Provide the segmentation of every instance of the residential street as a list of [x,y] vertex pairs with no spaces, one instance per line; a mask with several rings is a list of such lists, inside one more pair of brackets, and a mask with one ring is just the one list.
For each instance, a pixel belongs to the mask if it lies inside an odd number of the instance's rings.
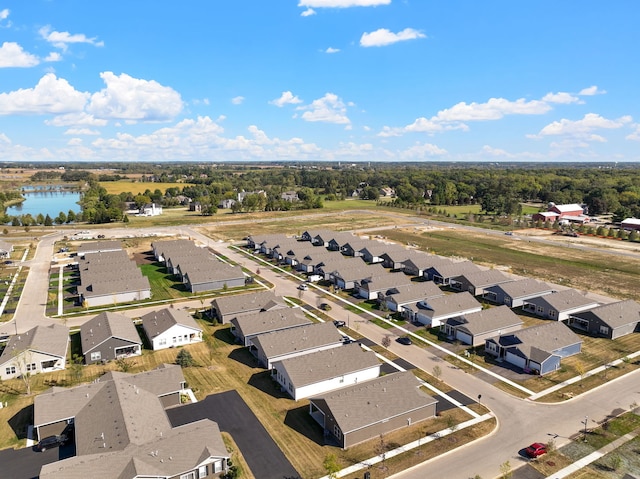
[[[514,469],[526,462],[517,452],[533,441],[545,442],[554,436],[558,447],[564,444],[583,427],[581,422],[588,415],[590,427],[612,415],[628,409],[633,402],[640,403],[640,377],[638,371],[610,383],[606,386],[560,404],[548,405],[515,398],[503,392],[476,376],[467,373],[438,358],[427,350],[412,346],[405,346],[392,341],[389,350],[429,373],[436,364],[441,368],[443,381],[472,398],[482,397],[482,403],[488,407],[498,420],[498,427],[493,434],[474,443],[397,475],[398,478],[444,477],[454,479],[467,479],[478,474],[486,479],[500,475],[499,465],[508,460]],[[47,300],[48,271],[55,240],[62,238],[62,232],[41,237],[35,257],[28,262],[31,269],[16,314],[18,330],[24,331],[38,324],[53,321],[44,316],[44,307]],[[314,307],[327,300],[325,294],[317,295],[314,285],[302,293],[297,288],[298,283],[267,267],[256,264],[226,244],[214,242],[193,228],[181,227],[181,232],[212,247],[230,259],[254,271],[260,266],[261,276],[273,284],[278,295],[298,297]],[[394,331],[383,329],[340,306],[336,301],[332,301],[331,318],[347,322],[352,329],[380,344],[385,335]],[[110,235],[123,236],[152,231],[158,233],[167,232],[176,233],[176,228],[128,229],[109,230]],[[164,306],[130,310],[128,314],[137,316]],[[68,319],[68,326],[78,326],[89,317]],[[7,322],[0,333],[14,334],[15,325]],[[179,304],[196,308],[202,307],[199,300]]]

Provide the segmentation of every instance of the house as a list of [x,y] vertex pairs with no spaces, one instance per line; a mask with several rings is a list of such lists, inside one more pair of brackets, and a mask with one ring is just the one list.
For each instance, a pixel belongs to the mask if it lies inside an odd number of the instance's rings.
[[138,216],[155,216],[162,215],[163,211],[162,210],[162,206],[158,205],[155,203],[151,203],[142,206],[139,211]]
[[388,267],[385,263],[385,256],[389,260],[390,255],[396,254],[396,256],[401,255],[406,258],[406,249],[402,246],[395,243],[384,243],[377,241],[370,241],[370,244],[360,250],[360,254],[365,262],[370,263],[383,263],[383,266]]
[[634,218],[627,218],[621,222],[620,227],[621,229],[629,231],[640,231],[640,219]]
[[202,212],[202,203],[195,201],[197,202],[191,202],[189,205],[189,211],[192,212]]
[[121,251],[123,250],[121,241],[116,240],[103,240],[105,241],[88,242],[84,242],[79,245],[77,251],[77,256],[80,258],[84,258],[86,254],[109,252]]
[[488,270],[482,270],[463,274],[463,275],[455,277],[450,280],[450,286],[454,289],[462,291],[467,291],[474,296],[483,296],[487,288],[500,284],[513,281],[513,279],[508,277],[500,271],[495,269],[490,269]]
[[142,342],[133,321],[125,315],[111,312],[103,312],[83,324],[80,329],[80,337],[83,357],[86,364],[92,364],[97,362],[114,360],[125,357],[142,355]]
[[325,278],[337,287],[341,289],[353,289],[365,280],[385,272],[381,265],[368,265],[363,262],[341,262],[341,266],[334,271],[331,271],[328,278],[326,278],[326,270],[323,268],[325,274]]
[[281,199],[285,201],[291,202],[295,202],[299,201],[298,193],[294,190],[290,191],[288,191],[281,193]]
[[[331,237],[328,242],[326,246],[328,250],[333,251],[341,251],[343,246],[355,241],[361,239],[350,233],[346,232],[335,232]],[[316,238],[313,239],[316,241]]]
[[412,249],[408,249],[401,245],[393,243],[395,244],[388,245],[391,247],[385,251],[381,256],[383,267],[394,270],[404,270],[404,265],[409,259],[425,254]]
[[264,368],[271,369],[274,362],[323,350],[343,346],[342,336],[337,328],[330,322],[316,323],[305,326],[270,332],[255,336],[252,341],[255,348],[251,350]]
[[568,289],[551,294],[542,296],[524,301],[523,310],[530,312],[542,318],[558,321],[564,321],[568,319],[569,315],[590,309],[600,305],[597,301],[588,298],[584,295],[573,289]]
[[418,277],[427,277],[427,271],[431,268],[440,265],[450,264],[453,262],[451,259],[440,256],[424,253],[416,252],[403,262],[402,269],[406,275]]
[[573,328],[585,331],[594,336],[599,337],[605,337],[609,339],[615,339],[634,332],[640,332],[640,304],[632,300],[625,300],[595,307],[587,311],[571,314],[567,324]]
[[392,312],[402,312],[404,306],[417,303],[424,300],[444,295],[440,288],[432,282],[422,281],[424,282],[413,282],[405,284],[389,289],[384,297],[379,296],[379,301],[384,301],[388,310]]
[[589,217],[585,214],[585,210],[581,205],[575,204],[556,205],[556,204],[550,201],[546,212],[540,212],[533,215],[533,221],[544,221],[542,222],[550,221],[586,223],[589,221]]
[[310,398],[309,411],[311,416],[322,428],[327,442],[337,444],[344,449],[363,442],[428,419],[435,416],[437,400],[423,392],[417,379],[409,370],[386,375],[381,377]]
[[394,189],[390,187],[384,187],[379,189],[379,195],[382,197],[389,198],[393,198],[397,195]]
[[71,388],[56,387],[36,397],[34,403],[34,428],[39,439],[64,432],[73,423],[76,456],[43,466],[39,477],[46,479],[78,479],[86,477],[105,479],[114,477],[136,479],[142,477],[166,478],[185,477],[216,477],[228,469],[229,456],[216,423],[207,419],[172,428],[164,408],[177,404],[185,383],[181,368],[175,365],[164,365],[155,370],[133,375],[119,372],[109,372],[91,383]]
[[0,380],[4,380],[16,378],[26,374],[32,374],[61,370],[65,369],[69,340],[69,328],[56,324],[49,325],[39,325],[25,332],[11,337],[0,356]]
[[359,257],[363,256],[362,252],[366,247],[371,245],[371,240],[363,239],[359,237],[354,238],[340,246],[340,251],[343,255],[353,257]]
[[170,307],[157,311],[153,311],[142,316],[141,321],[142,327],[151,345],[151,349],[156,350],[202,342],[203,338],[203,330],[197,323],[187,310]]
[[412,321],[421,323],[430,328],[435,327],[439,327],[445,320],[482,310],[482,306],[469,292],[463,292],[430,298],[417,303],[417,309],[413,310]]
[[497,307],[487,309],[457,317],[447,319],[439,328],[452,339],[473,346],[478,346],[483,345],[488,338],[510,333],[521,329],[523,322],[507,305],[502,305]]
[[247,237],[247,247],[255,252],[258,252],[266,255],[270,254],[272,248],[287,238],[284,234],[267,234],[265,235],[251,235]]
[[219,201],[218,207],[222,209],[230,209],[236,204],[236,200],[234,199],[223,199]]
[[315,230],[308,230],[303,232],[300,237],[301,241],[307,241],[311,242],[315,246],[319,246],[328,247],[330,241],[335,237],[347,237],[352,240],[354,236],[349,233],[343,233],[337,232],[327,229],[317,229]]
[[233,317],[238,317],[263,311],[267,311],[284,308],[288,308],[281,297],[277,296],[271,291],[261,291],[244,294],[239,294],[226,296],[217,298],[212,301],[212,312],[221,324],[228,324]]
[[479,267],[470,261],[452,262],[446,263],[442,263],[429,267],[425,274],[426,278],[435,282],[436,284],[449,285],[451,280],[456,277],[475,272],[480,271]]
[[338,348],[334,348],[307,354],[302,356],[274,362],[271,373],[272,377],[281,387],[282,391],[286,392],[296,401],[305,398],[321,394],[365,381],[377,378],[380,374],[381,364],[372,350],[365,351],[357,343],[351,343]]
[[328,264],[332,264],[336,269],[341,264],[346,264],[344,263],[354,259],[352,258],[345,258],[337,252],[330,252],[323,248],[312,247],[319,251],[310,252],[295,258],[295,270],[307,273],[315,273],[318,267],[327,265]]
[[253,338],[258,335],[270,332],[283,330],[308,325],[313,323],[298,309],[290,308],[282,308],[269,311],[258,312],[236,317],[230,320],[231,326],[231,332],[242,345],[251,347]]
[[485,352],[516,366],[527,372],[543,375],[559,369],[562,358],[580,353],[582,341],[571,329],[561,322],[551,322],[485,340]]
[[1,258],[5,259],[10,257],[11,252],[13,252],[13,244],[10,243],[5,241],[0,240],[0,258]]
[[197,293],[209,291],[217,291],[230,288],[241,287],[245,285],[245,276],[240,266],[234,266],[215,259],[209,264],[199,264],[191,263],[182,273],[182,268],[180,269],[185,287],[193,293]]
[[382,299],[397,290],[396,288],[411,285],[411,279],[407,276],[401,273],[392,273],[384,271],[384,273],[365,279],[356,283],[358,295],[362,298],[369,300],[379,299],[379,295]]
[[512,308],[522,307],[524,302],[530,299],[541,296],[554,293],[556,291],[546,283],[530,278],[519,280],[500,284],[486,288],[482,298],[497,304],[504,304]]

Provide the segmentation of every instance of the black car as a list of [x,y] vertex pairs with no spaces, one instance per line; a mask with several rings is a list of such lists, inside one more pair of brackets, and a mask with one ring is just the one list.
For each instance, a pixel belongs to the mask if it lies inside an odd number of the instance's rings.
[[334,320],[333,322],[336,327],[339,328],[347,326],[345,325],[347,324],[343,321],[339,320]]
[[65,444],[68,439],[65,434],[56,435],[47,437],[38,442],[36,449],[40,451],[46,451],[46,450],[54,447],[58,447]]
[[399,337],[395,340],[399,343],[405,345],[412,345],[413,343],[410,337],[404,336],[403,337]]

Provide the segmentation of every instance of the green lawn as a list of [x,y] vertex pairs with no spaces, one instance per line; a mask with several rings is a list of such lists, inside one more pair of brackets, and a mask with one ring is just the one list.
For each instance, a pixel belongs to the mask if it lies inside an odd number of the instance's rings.
[[144,264],[140,266],[142,274],[148,278],[151,287],[151,291],[153,300],[180,299],[187,298],[193,294],[185,288],[183,283],[176,281],[174,276],[170,274],[162,263],[156,262],[149,264]]

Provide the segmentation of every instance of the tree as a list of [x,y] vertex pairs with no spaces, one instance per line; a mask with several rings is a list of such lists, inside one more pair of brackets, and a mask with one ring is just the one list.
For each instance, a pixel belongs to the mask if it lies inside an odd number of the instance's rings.
[[63,224],[67,222],[67,217],[65,213],[61,211],[57,217],[55,219],[56,224]]
[[341,470],[341,468],[338,462],[336,455],[332,453],[328,453],[323,462],[323,466],[327,474],[330,479],[334,479],[337,477],[337,473]]
[[82,378],[83,372],[83,357],[79,355],[74,353],[69,369],[71,373],[72,383],[74,384],[78,384]]
[[47,214],[44,221],[44,226],[51,226],[53,225],[53,221],[50,215],[48,214]]
[[437,365],[433,367],[432,371],[432,375],[435,379],[439,380],[442,374],[442,370],[441,370],[440,366]]
[[128,361],[126,358],[122,357],[115,360],[116,365],[120,371],[126,373],[130,371],[134,364],[134,362],[132,361]]
[[195,361],[192,356],[190,352],[186,349],[181,349],[176,357],[176,364],[177,364],[184,368],[187,367],[191,367],[196,365]]
[[69,210],[67,216],[67,223],[71,223],[75,221],[76,221],[76,214],[73,210]]
[[500,465],[501,479],[510,479],[512,476],[512,469],[509,461],[506,461]]
[[389,335],[385,335],[382,340],[381,342],[383,347],[388,348],[391,344],[391,339]]
[[31,384],[32,372],[35,371],[36,364],[33,360],[33,352],[27,349],[26,350],[16,351],[13,352],[14,361],[20,374],[20,378],[25,385],[26,395],[31,395]]

